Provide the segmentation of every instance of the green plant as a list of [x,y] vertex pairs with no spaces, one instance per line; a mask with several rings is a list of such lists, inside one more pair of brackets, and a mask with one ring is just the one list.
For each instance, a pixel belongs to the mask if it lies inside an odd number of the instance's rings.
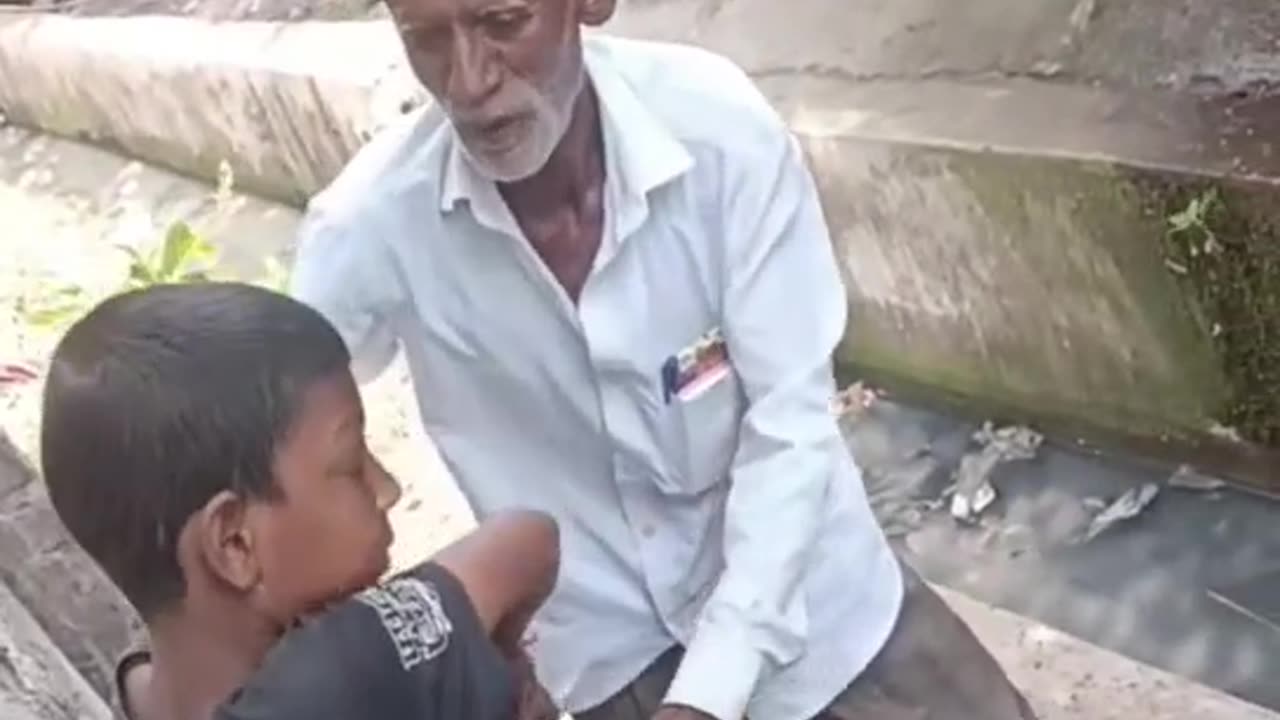
[[266,277],[257,284],[279,293],[286,293],[289,287],[291,268],[275,257],[269,257],[264,261]]
[[1270,195],[1237,185],[1165,189],[1164,263],[1190,293],[1190,308],[1216,350],[1228,393],[1215,416],[1224,426],[1234,429],[1245,440],[1280,448],[1280,225],[1276,221],[1276,202]]
[[155,285],[207,281],[217,262],[217,249],[183,222],[175,222],[167,230],[164,241],[159,247],[145,253],[129,246],[117,246],[130,257],[128,274],[122,290],[134,290]]
[[[179,221],[170,225],[160,246],[145,253],[131,246],[119,245],[118,249],[130,258],[126,276],[118,288],[107,294],[111,295],[156,285],[208,281],[217,265],[217,249],[193,230],[187,223]],[[47,328],[60,326],[86,311],[96,299],[82,285],[71,284],[58,287],[46,297],[33,304],[24,302],[20,307],[24,320],[34,326]]]
[[[1191,258],[1196,258],[1202,254],[1211,255],[1221,252],[1222,246],[1211,225],[1212,216],[1224,207],[1217,187],[1210,188],[1191,198],[1182,210],[1171,213],[1166,220],[1168,226],[1167,235],[1172,239],[1181,236],[1186,243],[1186,253]],[[1174,269],[1182,274],[1186,274],[1186,268],[1181,266]]]
[[[147,251],[132,246],[118,245],[118,249],[127,255],[129,260],[125,278],[107,296],[161,284],[204,282],[218,277],[219,254],[216,247],[183,220],[170,224],[159,246]],[[102,298],[82,285],[66,284],[54,288],[38,298],[20,300],[18,309],[24,321],[34,327],[55,328],[65,325]],[[229,163],[223,161],[218,167],[216,187],[211,197],[215,205],[215,215],[232,212],[234,205],[234,175]],[[289,280],[289,268],[272,256],[265,261],[265,277],[259,280],[258,284],[278,292],[286,292]]]

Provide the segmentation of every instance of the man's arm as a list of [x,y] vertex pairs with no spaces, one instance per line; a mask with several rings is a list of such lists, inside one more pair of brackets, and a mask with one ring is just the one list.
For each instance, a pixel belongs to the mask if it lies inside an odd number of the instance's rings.
[[298,232],[297,251],[290,279],[290,294],[319,311],[339,332],[351,353],[353,371],[360,382],[372,380],[386,368],[394,357],[398,346],[391,319],[399,300],[396,293],[399,283],[383,242],[370,227],[359,233],[347,222],[333,218],[321,208],[311,208],[307,213]]
[[[726,268],[722,325],[731,362],[749,401],[731,471],[724,535],[725,571],[707,602],[665,702],[672,708],[692,708],[721,720],[741,720],[761,673],[794,661],[804,653],[809,626],[801,581],[821,523],[830,483],[849,460],[829,405],[835,388],[830,357],[844,332],[847,302],[815,186],[798,145],[778,119],[776,132],[759,144],[754,162],[726,187]],[[659,714],[678,718],[688,710],[666,711]]]

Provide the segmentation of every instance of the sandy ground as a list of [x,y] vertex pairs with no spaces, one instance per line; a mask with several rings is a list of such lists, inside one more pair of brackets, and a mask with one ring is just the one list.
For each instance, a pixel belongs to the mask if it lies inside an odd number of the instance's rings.
[[[183,178],[125,161],[98,150],[9,128],[0,130],[0,214],[5,220],[0,242],[0,314],[0,363],[19,361],[39,371],[57,339],[57,331],[31,327],[22,308],[69,281],[103,292],[116,284],[124,270],[123,254],[113,246],[125,242],[144,247],[157,241],[167,220],[185,216],[224,247],[229,269],[245,279],[258,278],[263,255],[287,255],[295,212],[242,197],[228,214],[215,215],[208,188]],[[1043,626],[949,593],[948,598],[991,647],[1046,720],[1132,718],[1228,718],[1246,720],[1274,717],[1226,697],[1070,638]],[[472,525],[472,518],[428,439],[422,435],[404,365],[396,364],[383,378],[363,389],[369,417],[369,442],[405,486],[404,498],[392,515],[398,537],[392,554],[398,567],[416,562]],[[0,390],[0,423],[24,452],[36,457],[40,383],[36,381]],[[7,702],[0,684],[0,711]]]

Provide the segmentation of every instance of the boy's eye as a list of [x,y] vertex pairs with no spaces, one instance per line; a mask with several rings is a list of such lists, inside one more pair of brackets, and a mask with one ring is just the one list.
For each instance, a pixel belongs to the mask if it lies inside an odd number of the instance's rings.
[[331,467],[331,471],[333,475],[347,479],[360,479],[363,477],[365,470],[364,452],[349,453],[344,453],[340,460],[334,463]]

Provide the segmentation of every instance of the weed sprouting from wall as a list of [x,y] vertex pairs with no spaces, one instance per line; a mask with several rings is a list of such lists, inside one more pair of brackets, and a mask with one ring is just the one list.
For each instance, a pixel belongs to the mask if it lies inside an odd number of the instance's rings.
[[1220,357],[1229,386],[1229,398],[1220,421],[1237,430],[1244,439],[1280,448],[1280,204],[1271,199],[1270,207],[1258,207],[1256,200],[1242,193],[1226,193],[1216,186],[1170,191],[1165,198],[1166,231],[1163,241],[1166,266],[1190,292],[1203,323]]

